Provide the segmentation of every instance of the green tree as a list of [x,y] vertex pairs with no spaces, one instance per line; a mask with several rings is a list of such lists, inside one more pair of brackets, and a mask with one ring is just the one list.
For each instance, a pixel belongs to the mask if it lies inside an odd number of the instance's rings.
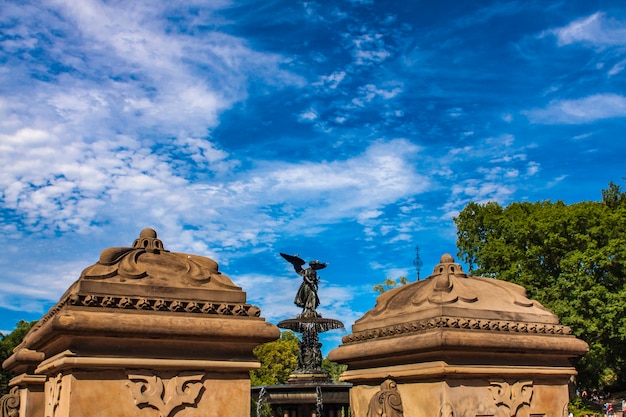
[[484,204],[470,203],[456,216],[458,254],[460,259],[468,264],[471,272],[476,275],[491,276],[516,283],[525,287],[530,297],[536,299],[559,316],[562,323],[572,328],[574,334],[590,344],[590,352],[578,362],[579,381],[592,387],[602,386],[611,381],[606,375],[617,375],[619,384],[626,384],[626,194],[612,182],[608,190],[602,192],[602,202],[584,202],[568,205],[561,201],[521,202],[513,203],[504,208],[493,202]]
[[299,346],[299,338],[292,331],[282,331],[279,340],[263,344],[254,348],[253,353],[261,363],[261,368],[250,371],[251,383],[252,386],[261,386],[279,384],[283,384],[287,382],[289,376],[297,366],[297,358]]
[[333,362],[326,358],[324,358],[322,362],[322,368],[328,372],[330,377],[333,382],[339,382],[339,378],[342,373],[347,369],[347,365],[343,365],[335,362]]
[[[2,334],[0,337],[0,365],[9,357],[13,354],[13,349],[21,343],[24,337],[36,322],[36,321],[27,322],[21,319],[17,324],[15,329],[10,333],[6,335]],[[8,384],[10,380],[14,375],[12,373],[2,369],[0,373],[0,397],[8,392]]]
[[388,277],[384,282],[374,285],[372,289],[376,292],[381,294],[389,290],[398,286],[405,285],[410,281],[405,276],[401,276],[395,280]]

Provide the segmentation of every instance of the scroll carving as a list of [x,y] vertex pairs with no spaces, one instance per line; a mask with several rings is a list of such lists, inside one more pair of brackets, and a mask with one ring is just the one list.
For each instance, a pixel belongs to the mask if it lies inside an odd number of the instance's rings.
[[508,408],[508,415],[511,417],[515,417],[519,409],[525,405],[530,406],[533,393],[533,382],[529,380],[527,381],[519,381],[510,386],[507,382],[491,382],[490,390],[497,407],[504,407]]
[[46,390],[46,398],[45,413],[45,417],[55,417],[57,408],[58,408],[60,401],[62,385],[62,378],[63,376],[60,372],[56,377],[48,380]]
[[19,395],[19,387],[15,386],[6,394],[0,398],[0,417],[19,417],[20,398]]
[[124,279],[143,279],[150,275],[149,269],[141,258],[146,254],[162,257],[164,262],[168,263],[171,268],[177,269],[184,278],[192,282],[203,283],[214,281],[213,285],[226,289],[237,290],[233,283],[219,272],[217,263],[207,258],[195,257],[180,253],[173,253],[165,250],[162,241],[158,239],[156,231],[148,228],[141,231],[139,238],[134,241],[132,247],[118,247],[105,249],[101,254],[99,261],[95,264],[85,269],[80,279],[101,280],[117,277]]
[[172,378],[164,382],[159,376],[139,375],[127,375],[130,380],[126,385],[129,389],[137,407],[139,408],[150,407],[159,411],[161,417],[171,417],[187,406],[192,406],[196,404],[202,392],[204,375],[178,376]]
[[403,417],[403,408],[400,393],[397,388],[396,382],[390,379],[387,379],[381,384],[380,389],[372,398],[369,403],[367,414],[367,417]]

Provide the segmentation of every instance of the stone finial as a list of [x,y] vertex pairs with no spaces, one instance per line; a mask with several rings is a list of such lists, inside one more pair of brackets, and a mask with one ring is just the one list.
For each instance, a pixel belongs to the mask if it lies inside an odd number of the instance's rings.
[[[122,284],[131,282],[135,285],[149,287],[204,288],[240,292],[241,288],[233,284],[230,279],[219,271],[217,262],[209,258],[200,256],[174,252],[164,249],[164,244],[157,236],[157,232],[151,228],[145,228],[140,233],[139,238],[135,239],[131,247],[118,247],[108,248],[103,250],[97,263],[85,269],[81,276],[80,281],[91,281],[115,283]],[[146,295],[141,291],[136,295]],[[153,291],[148,289],[149,294]]]
[[163,250],[163,243],[157,237],[157,233],[154,229],[150,228],[144,228],[140,233],[140,237],[133,242],[132,249],[143,249],[147,252],[152,253],[159,253],[159,251]]

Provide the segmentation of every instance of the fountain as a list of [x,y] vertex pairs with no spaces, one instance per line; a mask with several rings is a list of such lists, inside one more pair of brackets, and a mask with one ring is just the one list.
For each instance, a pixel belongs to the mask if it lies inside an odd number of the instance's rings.
[[266,401],[266,391],[265,387],[261,387],[258,393],[258,396],[256,408],[256,417],[261,417],[262,413],[263,405]]
[[[349,397],[348,392],[351,384],[333,382],[328,372],[322,369],[322,355],[319,334],[334,329],[344,329],[342,321],[322,317],[317,308],[320,303],[318,295],[319,279],[316,272],[329,265],[315,260],[308,263],[309,267],[303,268],[306,262],[297,255],[289,255],[281,253],[282,257],[292,264],[295,270],[302,278],[302,282],[296,294],[294,302],[303,311],[294,318],[281,321],[276,325],[281,328],[291,330],[302,335],[300,342],[296,368],[289,377],[287,384],[252,388],[253,397],[271,406],[273,416],[282,417],[340,417],[346,415],[349,405]],[[275,413],[279,409],[283,412],[280,416]]]
[[298,367],[290,377],[289,382],[296,382],[309,383],[330,381],[328,373],[321,368],[322,361],[321,345],[318,334],[333,329],[341,329],[345,327],[340,320],[324,318],[316,310],[319,305],[318,289],[319,279],[316,271],[324,268],[329,264],[316,261],[309,261],[309,268],[303,268],[306,262],[296,255],[292,256],[281,252],[281,256],[293,265],[295,270],[303,279],[293,303],[302,308],[302,313],[295,318],[284,320],[278,323],[278,327],[291,330],[302,334],[302,339],[299,344]]

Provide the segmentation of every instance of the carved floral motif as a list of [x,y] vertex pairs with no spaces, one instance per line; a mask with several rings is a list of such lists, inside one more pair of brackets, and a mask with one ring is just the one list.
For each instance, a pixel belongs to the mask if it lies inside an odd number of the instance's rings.
[[159,376],[153,375],[140,375],[132,374],[127,377],[131,380],[127,384],[135,403],[138,408],[150,407],[159,411],[161,417],[170,417],[174,415],[179,411],[185,408],[180,406],[192,406],[196,404],[201,394],[203,388],[203,384],[202,380],[205,375],[177,376],[172,378],[165,382]]
[[370,400],[367,413],[367,417],[403,417],[403,407],[400,392],[398,391],[396,382],[390,379],[386,379],[380,386],[380,389]]
[[506,407],[508,410],[508,415],[512,417],[516,416],[519,409],[525,405],[530,405],[533,393],[533,381],[529,380],[527,381],[519,381],[510,386],[507,382],[492,381],[489,388],[497,407]]
[[518,333],[557,334],[566,335],[571,333],[571,329],[566,326],[554,324],[531,323],[511,321],[441,316],[440,317],[418,320],[374,329],[370,329],[348,335],[343,337],[342,342],[347,343],[356,342],[366,340],[420,332],[435,329],[447,328],[456,329],[485,330]]
[[0,417],[19,417],[20,398],[19,395],[19,387],[15,386],[6,394],[0,398]]

